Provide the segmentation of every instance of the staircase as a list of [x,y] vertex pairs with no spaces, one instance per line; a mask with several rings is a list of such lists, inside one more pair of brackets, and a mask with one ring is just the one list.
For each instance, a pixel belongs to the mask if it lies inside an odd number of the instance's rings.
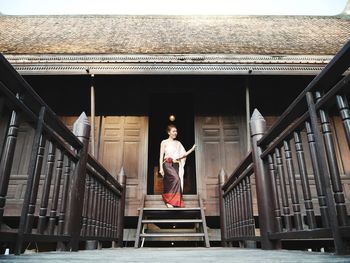
[[[168,208],[161,202],[154,202],[150,201],[146,202],[144,195],[141,202],[141,206],[139,210],[139,215],[134,248],[143,247],[145,241],[181,241],[185,242],[196,241],[204,241],[205,247],[210,247],[206,222],[203,204],[203,202],[200,196],[196,196],[196,202],[190,202],[192,203],[185,202],[186,208]],[[158,204],[155,208],[154,203]]]

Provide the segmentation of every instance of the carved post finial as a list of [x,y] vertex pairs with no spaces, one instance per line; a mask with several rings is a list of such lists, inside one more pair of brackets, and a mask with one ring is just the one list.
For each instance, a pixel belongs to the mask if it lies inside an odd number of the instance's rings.
[[219,182],[221,186],[223,186],[226,180],[226,174],[223,168],[221,168],[219,175]]
[[254,111],[251,117],[250,124],[251,132],[251,136],[254,136],[260,134],[264,134],[266,130],[266,122],[262,115],[261,114],[257,109],[254,109]]
[[118,175],[118,181],[123,187],[125,184],[126,176],[123,166],[122,166]]
[[91,127],[88,119],[85,113],[86,112],[82,112],[78,119],[74,122],[73,127],[73,133],[77,136],[79,140],[83,140],[82,139],[81,137],[88,138],[90,137],[90,131]]

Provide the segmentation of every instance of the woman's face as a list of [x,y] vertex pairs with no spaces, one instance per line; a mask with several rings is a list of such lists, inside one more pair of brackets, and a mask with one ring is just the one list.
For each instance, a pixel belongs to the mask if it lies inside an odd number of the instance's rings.
[[168,133],[169,137],[173,139],[175,139],[177,136],[177,129],[175,128],[171,128],[171,129]]

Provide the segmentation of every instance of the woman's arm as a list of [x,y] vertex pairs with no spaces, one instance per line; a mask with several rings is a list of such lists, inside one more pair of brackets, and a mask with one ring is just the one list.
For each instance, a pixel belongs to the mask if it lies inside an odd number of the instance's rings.
[[197,145],[193,145],[193,147],[182,155],[179,159],[178,157],[177,160],[180,160],[187,157],[187,156],[195,150],[196,146]]
[[164,175],[163,166],[164,150],[165,146],[165,142],[163,141],[162,141],[160,146],[160,150],[159,165],[159,172],[163,177]]

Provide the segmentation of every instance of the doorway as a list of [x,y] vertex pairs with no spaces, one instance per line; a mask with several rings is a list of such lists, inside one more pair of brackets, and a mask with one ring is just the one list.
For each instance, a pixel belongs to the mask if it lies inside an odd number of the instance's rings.
[[[162,176],[158,173],[159,169],[159,154],[161,141],[167,138],[166,128],[169,123],[175,124],[178,130],[178,135],[177,139],[182,143],[186,150],[190,149],[194,143],[194,99],[192,93],[154,93],[150,96],[149,119],[148,169],[147,184],[147,194],[151,195],[156,194],[162,194],[163,188],[163,183]],[[184,180],[184,185],[183,194],[196,194],[196,182],[195,159],[195,153],[191,153],[186,160]],[[172,115],[176,118],[172,122],[169,117]]]

